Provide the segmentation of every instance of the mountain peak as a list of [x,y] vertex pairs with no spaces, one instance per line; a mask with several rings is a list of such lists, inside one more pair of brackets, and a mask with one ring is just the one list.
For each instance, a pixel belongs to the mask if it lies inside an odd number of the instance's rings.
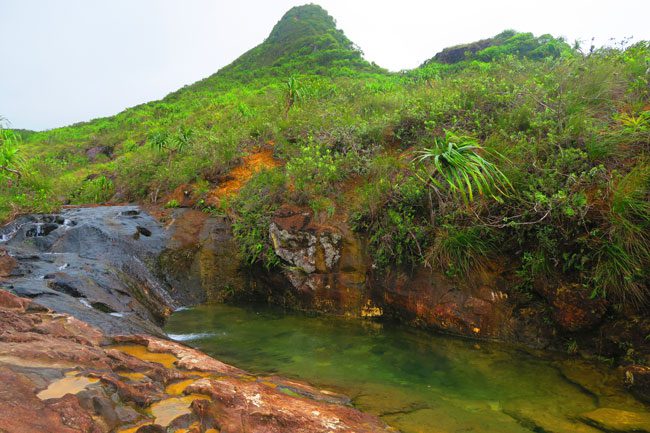
[[[330,16],[327,11],[320,6],[315,4],[308,4],[294,7],[287,12],[274,27],[269,36],[266,42],[276,43],[292,39],[299,39],[308,36],[316,36],[331,33],[340,33],[344,37],[341,32],[336,30],[336,23],[333,17]],[[347,43],[351,42],[345,38]]]
[[361,50],[337,28],[334,18],[330,16],[326,10],[315,4],[308,4],[292,8],[280,19],[264,42],[246,53],[211,77],[203,82],[211,82],[213,77],[224,77],[246,80],[269,74],[276,76],[287,76],[296,73],[313,73],[327,75],[343,71],[347,68],[359,71],[377,72],[382,69],[364,60]]

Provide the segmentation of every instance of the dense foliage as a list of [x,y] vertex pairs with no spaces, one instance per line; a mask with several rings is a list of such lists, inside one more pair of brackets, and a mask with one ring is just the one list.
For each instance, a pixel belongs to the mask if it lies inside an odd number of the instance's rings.
[[51,210],[61,204],[130,201],[169,203],[164,197],[181,184],[191,184],[199,194],[207,195],[217,180],[258,148],[271,147],[282,166],[257,173],[236,197],[205,210],[229,214],[246,258],[272,266],[277,263],[267,238],[269,218],[281,202],[311,207],[322,220],[336,218],[347,221],[367,239],[377,268],[429,266],[442,268],[449,276],[461,276],[480,266],[486,257],[506,254],[518,258],[523,289],[541,279],[560,278],[581,284],[595,294],[638,306],[647,301],[650,258],[649,162],[650,138],[650,45],[645,41],[626,48],[604,48],[584,54],[553,37],[505,32],[451,63],[432,59],[416,70],[394,74],[367,63],[324,11],[315,5],[292,9],[265,42],[213,76],[175,92],[164,99],[134,107],[112,117],[43,132],[25,134],[15,164],[23,176],[0,176],[0,210],[4,220],[18,212]]

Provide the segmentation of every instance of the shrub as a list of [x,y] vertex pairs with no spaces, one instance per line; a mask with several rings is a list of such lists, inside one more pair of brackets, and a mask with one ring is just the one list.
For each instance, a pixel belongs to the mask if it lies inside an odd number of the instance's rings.
[[109,201],[115,192],[113,181],[102,175],[100,176],[86,180],[82,183],[79,189],[72,194],[71,198],[72,204],[86,204],[103,203]]
[[306,193],[310,195],[321,195],[332,191],[333,186],[333,182],[341,179],[342,175],[339,169],[335,155],[330,150],[319,144],[311,142],[300,148],[299,154],[288,162],[286,166],[287,174],[291,183],[297,191]]
[[243,257],[248,264],[261,263],[266,267],[270,268],[279,265],[279,259],[275,254],[269,238],[269,227],[273,213],[278,207],[285,188],[285,175],[279,168],[269,170],[263,170],[255,174],[231,205],[234,211],[233,226],[233,233],[240,246]]

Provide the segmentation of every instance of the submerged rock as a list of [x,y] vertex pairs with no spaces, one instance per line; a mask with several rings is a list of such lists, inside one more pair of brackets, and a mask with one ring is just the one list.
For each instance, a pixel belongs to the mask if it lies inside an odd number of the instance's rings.
[[605,431],[610,432],[636,432],[645,433],[650,432],[650,412],[633,412],[609,408],[600,408],[584,414],[581,417],[585,422]]

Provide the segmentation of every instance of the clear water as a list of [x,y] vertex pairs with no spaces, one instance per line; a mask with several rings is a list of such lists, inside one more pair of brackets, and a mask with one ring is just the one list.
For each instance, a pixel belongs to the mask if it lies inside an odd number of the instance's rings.
[[578,432],[591,433],[600,431],[579,422],[578,415],[601,407],[645,411],[645,407],[619,388],[613,373],[604,367],[561,357],[540,357],[502,345],[460,339],[420,332],[403,327],[372,322],[288,313],[261,306],[238,307],[219,305],[206,305],[174,313],[165,328],[169,334],[222,360],[256,374],[276,374],[299,379],[318,386],[347,394],[357,408],[380,416],[389,424],[407,433],[482,432]]

